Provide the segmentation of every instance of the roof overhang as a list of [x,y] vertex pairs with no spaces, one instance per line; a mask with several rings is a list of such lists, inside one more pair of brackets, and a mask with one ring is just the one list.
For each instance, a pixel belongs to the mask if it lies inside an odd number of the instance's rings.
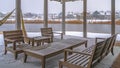
[[52,1],[62,2],[66,2],[75,1],[83,1],[81,0],[49,0]]

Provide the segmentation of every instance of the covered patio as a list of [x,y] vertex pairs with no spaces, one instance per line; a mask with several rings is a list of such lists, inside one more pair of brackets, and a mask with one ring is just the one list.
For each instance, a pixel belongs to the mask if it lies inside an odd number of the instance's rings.
[[[92,66],[92,67],[97,68],[119,68],[120,61],[119,63],[118,60],[120,60],[120,40],[119,29],[119,25],[116,25],[116,21],[115,16],[116,18],[115,0],[110,0],[111,2],[110,8],[111,7],[110,12],[111,10],[110,16],[108,15],[109,18],[106,25],[106,22],[105,24],[101,21],[99,22],[97,21],[97,17],[99,21],[99,18],[104,17],[105,19],[102,20],[106,20],[107,14],[103,15],[101,13],[101,17],[100,16],[96,17],[96,20],[90,23],[90,21],[92,21],[90,17],[94,16],[92,17],[95,18],[94,14],[92,14],[91,15],[88,11],[88,6],[87,0],[43,0],[43,17],[42,19],[42,14],[38,14],[37,16],[35,13],[33,16],[36,15],[36,17],[35,19],[38,20],[40,20],[40,23],[25,23],[29,21],[30,20],[24,20],[26,19],[27,13],[25,15],[24,13],[21,19],[22,7],[22,0],[15,0],[15,8],[16,6],[15,15],[15,19],[14,23],[10,24],[11,23],[3,24],[1,25],[0,30],[0,62],[1,60],[0,65],[3,68],[9,68],[7,67],[14,68],[59,68],[59,60],[67,57],[64,57],[65,53],[64,54],[64,50],[69,49],[80,52],[80,53],[92,46],[97,46],[96,38],[106,38],[103,43],[100,45],[103,46],[103,51],[104,49],[104,45],[107,46],[107,44],[110,45],[113,43],[111,40],[111,39],[107,42],[105,42],[106,40],[112,37],[113,37],[113,35],[118,33],[118,34],[115,40],[115,45],[113,45],[114,52],[114,56],[111,54],[112,52],[107,55],[98,63]],[[67,47],[70,43],[74,42],[73,41],[68,44],[63,44],[67,46],[64,46],[60,51],[56,48],[61,49],[57,47],[53,49],[54,50],[61,52],[63,52],[57,55],[54,51],[52,55],[55,53],[55,56],[53,56],[47,59],[45,63],[47,64],[43,65],[42,64],[43,60],[37,59],[32,57],[28,54],[27,53],[27,49],[23,49],[23,53],[21,54],[19,54],[18,59],[15,60],[12,54],[9,51],[5,56],[4,54],[4,50],[6,49],[4,45],[6,44],[4,42],[5,40],[2,32],[7,31],[18,30],[22,30],[24,35],[22,36],[25,37],[38,37],[38,36],[42,37],[40,29],[43,28],[47,28],[51,27],[55,32],[61,32],[63,35],[63,39],[61,40],[59,35],[56,34],[54,39],[53,42],[43,44],[41,45],[40,43],[40,46],[49,45],[51,45],[50,46],[44,49],[38,49],[40,50],[38,53],[36,49],[35,52],[36,50],[35,54],[34,51],[29,51],[32,52],[34,53],[32,55],[35,55],[37,53],[41,54],[41,51],[46,49],[47,51],[47,48],[52,50],[52,48],[52,44],[57,43],[62,43],[59,45],[62,45],[64,40],[71,39],[87,40],[87,48],[83,47],[85,46],[80,46],[76,47],[71,44],[71,47]],[[70,3],[77,2],[79,1],[82,5],[82,11],[83,12],[74,14],[75,13],[70,12],[69,11],[68,17],[66,12],[67,10],[66,5],[67,7],[67,3],[72,2]],[[55,2],[60,4],[62,12],[61,12],[57,15],[60,17],[54,16],[57,14],[50,14],[49,10],[50,2]],[[27,63],[24,63],[26,58],[26,55],[29,55]],[[71,14],[71,18],[72,17],[71,13],[73,14],[73,17],[71,21],[70,21],[66,19],[70,19],[69,17]],[[96,54],[94,53],[90,53],[89,55],[93,57],[93,54]],[[32,17],[32,13],[28,13],[28,18],[30,14]],[[108,46],[108,48],[106,47],[108,49],[112,46]],[[42,56],[38,56],[37,54],[37,58]],[[73,22],[76,22],[77,19],[77,24]],[[74,50],[72,47],[75,47]],[[75,18],[76,16],[76,20],[74,20]],[[70,22],[72,21],[72,25]],[[100,39],[100,41],[98,43],[102,41]],[[94,52],[94,50],[90,50],[92,51]],[[99,12],[98,15],[100,15]],[[37,17],[41,17],[39,18],[37,18]],[[33,21],[31,22],[35,21],[34,19]],[[105,52],[107,52],[106,49]],[[43,56],[45,55],[43,54],[42,54]],[[48,18],[51,17],[53,18]],[[31,18],[31,19],[32,20],[33,18]],[[75,57],[78,58],[80,57]],[[67,67],[62,67],[65,68]],[[42,20],[42,24],[41,22]],[[25,34],[26,32],[26,36]],[[33,40],[32,42],[34,42]],[[19,42],[18,44],[20,44]],[[35,47],[37,47],[36,45]],[[53,23],[54,22],[56,23]],[[98,23],[95,23],[96,22]],[[101,23],[102,22],[102,25]],[[101,25],[103,26],[100,26]],[[95,30],[97,31],[94,31]],[[41,41],[40,42],[41,44]],[[67,48],[64,48],[65,47]],[[51,55],[51,52],[50,53]],[[101,54],[102,56],[102,53]]]

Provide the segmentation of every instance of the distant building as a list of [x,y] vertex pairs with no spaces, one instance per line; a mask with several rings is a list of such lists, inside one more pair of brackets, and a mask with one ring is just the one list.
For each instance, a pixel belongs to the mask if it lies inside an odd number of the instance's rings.
[[4,15],[1,11],[0,13],[0,17],[4,17],[5,13]]
[[37,17],[37,14],[33,13],[25,13],[24,16],[26,18],[30,18]]

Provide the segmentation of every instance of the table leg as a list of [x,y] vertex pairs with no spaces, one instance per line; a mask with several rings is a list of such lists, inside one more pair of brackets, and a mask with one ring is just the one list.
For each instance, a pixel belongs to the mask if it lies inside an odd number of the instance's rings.
[[31,44],[31,42],[28,38],[28,44]]
[[63,38],[63,34],[61,34],[61,41]]
[[45,58],[42,58],[42,63],[41,61],[42,65],[42,68],[45,68]]

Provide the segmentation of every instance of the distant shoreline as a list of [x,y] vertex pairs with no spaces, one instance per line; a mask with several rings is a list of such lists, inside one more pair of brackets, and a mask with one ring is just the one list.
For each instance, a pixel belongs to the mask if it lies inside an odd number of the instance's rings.
[[[89,19],[88,24],[111,24],[111,21],[107,20],[101,21],[103,20],[90,20]],[[43,24],[43,20],[24,20],[25,24]],[[83,21],[79,20],[70,20],[66,21],[66,24],[83,24]],[[60,24],[62,22],[60,21],[54,21],[50,20],[49,19],[48,24]],[[7,20],[5,24],[14,24],[15,22],[15,20],[8,20],[8,22]],[[120,20],[119,20],[115,22],[117,23],[115,24],[120,25]]]

